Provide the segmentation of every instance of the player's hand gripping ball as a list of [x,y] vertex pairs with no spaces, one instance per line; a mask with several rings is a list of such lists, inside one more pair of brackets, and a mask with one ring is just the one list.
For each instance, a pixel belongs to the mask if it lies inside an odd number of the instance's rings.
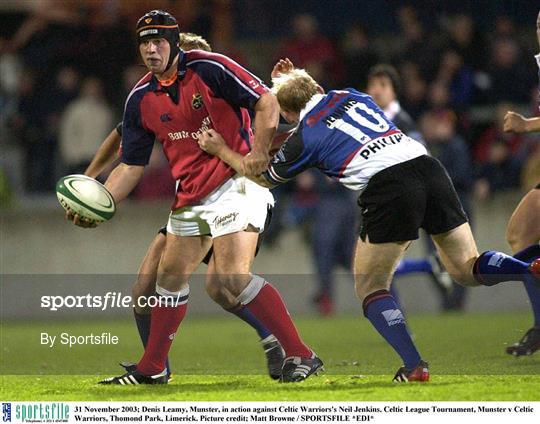
[[84,175],[75,174],[63,177],[56,183],[56,192],[58,200],[67,213],[67,218],[82,227],[94,227],[99,223],[109,220],[115,215],[116,207],[114,199],[108,190],[100,183],[96,180]]

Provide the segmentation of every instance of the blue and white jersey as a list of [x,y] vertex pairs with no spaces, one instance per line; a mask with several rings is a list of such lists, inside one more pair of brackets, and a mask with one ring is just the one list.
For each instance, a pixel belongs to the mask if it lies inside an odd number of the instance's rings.
[[360,191],[364,189],[372,176],[386,168],[415,158],[427,154],[425,147],[419,142],[405,135],[386,117],[369,95],[350,88],[345,90],[334,90],[325,95],[319,94],[314,96],[300,113],[300,121],[295,131],[272,160],[268,170],[263,175],[271,184],[276,185],[287,181],[308,168],[317,167],[327,175],[336,179],[349,189]]

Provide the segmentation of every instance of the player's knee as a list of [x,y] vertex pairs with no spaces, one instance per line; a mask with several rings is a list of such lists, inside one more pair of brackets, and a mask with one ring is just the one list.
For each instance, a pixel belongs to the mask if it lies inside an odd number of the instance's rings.
[[374,280],[364,276],[355,276],[355,291],[356,295],[360,302],[362,302],[366,296],[375,291],[384,289],[388,289],[387,284],[381,281]]
[[205,285],[205,290],[208,295],[212,300],[217,301],[219,300],[221,290],[221,286],[219,280],[213,276],[206,278]]
[[217,276],[213,276],[206,279],[205,284],[205,289],[208,295],[213,301],[217,303],[225,309],[229,309],[234,308],[237,304],[236,297],[223,285],[221,281]]
[[478,257],[472,258],[468,261],[464,263],[461,267],[457,268],[450,273],[451,278],[456,282],[461,285],[465,287],[471,287],[478,286],[479,284],[474,275],[473,268],[476,261]]
[[150,293],[147,286],[142,286],[138,280],[132,287],[132,299],[135,311],[140,314],[148,313],[150,309],[147,305],[147,302],[144,301],[147,297],[155,292],[155,284],[154,284]]

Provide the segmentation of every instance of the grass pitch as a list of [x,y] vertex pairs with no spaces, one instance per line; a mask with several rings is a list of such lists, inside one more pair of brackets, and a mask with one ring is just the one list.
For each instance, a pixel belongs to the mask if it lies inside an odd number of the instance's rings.
[[[530,326],[530,315],[526,313],[515,314],[465,315],[421,315],[408,318],[417,345],[424,358],[430,363],[431,381],[426,384],[391,384],[392,375],[400,365],[399,358],[362,317],[339,317],[328,319],[301,317],[296,322],[304,338],[325,362],[326,373],[298,384],[279,384],[266,377],[264,357],[253,330],[231,317],[205,318],[188,316],[177,337],[170,358],[174,374],[173,380],[168,386],[106,387],[95,384],[100,378],[120,374],[121,370],[116,364],[123,360],[137,361],[142,352],[134,324],[128,320],[60,322],[4,322],[1,327],[0,396],[1,400],[86,400],[90,401],[129,400],[230,400],[274,401],[287,400],[407,400],[411,401],[472,400],[540,400],[540,355],[518,358],[509,357],[503,350],[507,344],[517,341]],[[54,348],[39,345],[41,332],[59,336],[63,332],[73,335],[108,332],[119,337],[121,343],[112,346],[78,345],[71,347],[57,344]]]

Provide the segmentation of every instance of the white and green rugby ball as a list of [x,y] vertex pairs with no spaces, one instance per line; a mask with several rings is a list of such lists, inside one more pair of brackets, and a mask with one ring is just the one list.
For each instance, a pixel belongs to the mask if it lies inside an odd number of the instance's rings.
[[114,199],[105,186],[96,180],[87,176],[79,174],[64,176],[56,183],[56,191],[57,197],[60,203],[65,210],[70,210],[85,219],[99,223],[109,220],[115,215],[116,207]]

